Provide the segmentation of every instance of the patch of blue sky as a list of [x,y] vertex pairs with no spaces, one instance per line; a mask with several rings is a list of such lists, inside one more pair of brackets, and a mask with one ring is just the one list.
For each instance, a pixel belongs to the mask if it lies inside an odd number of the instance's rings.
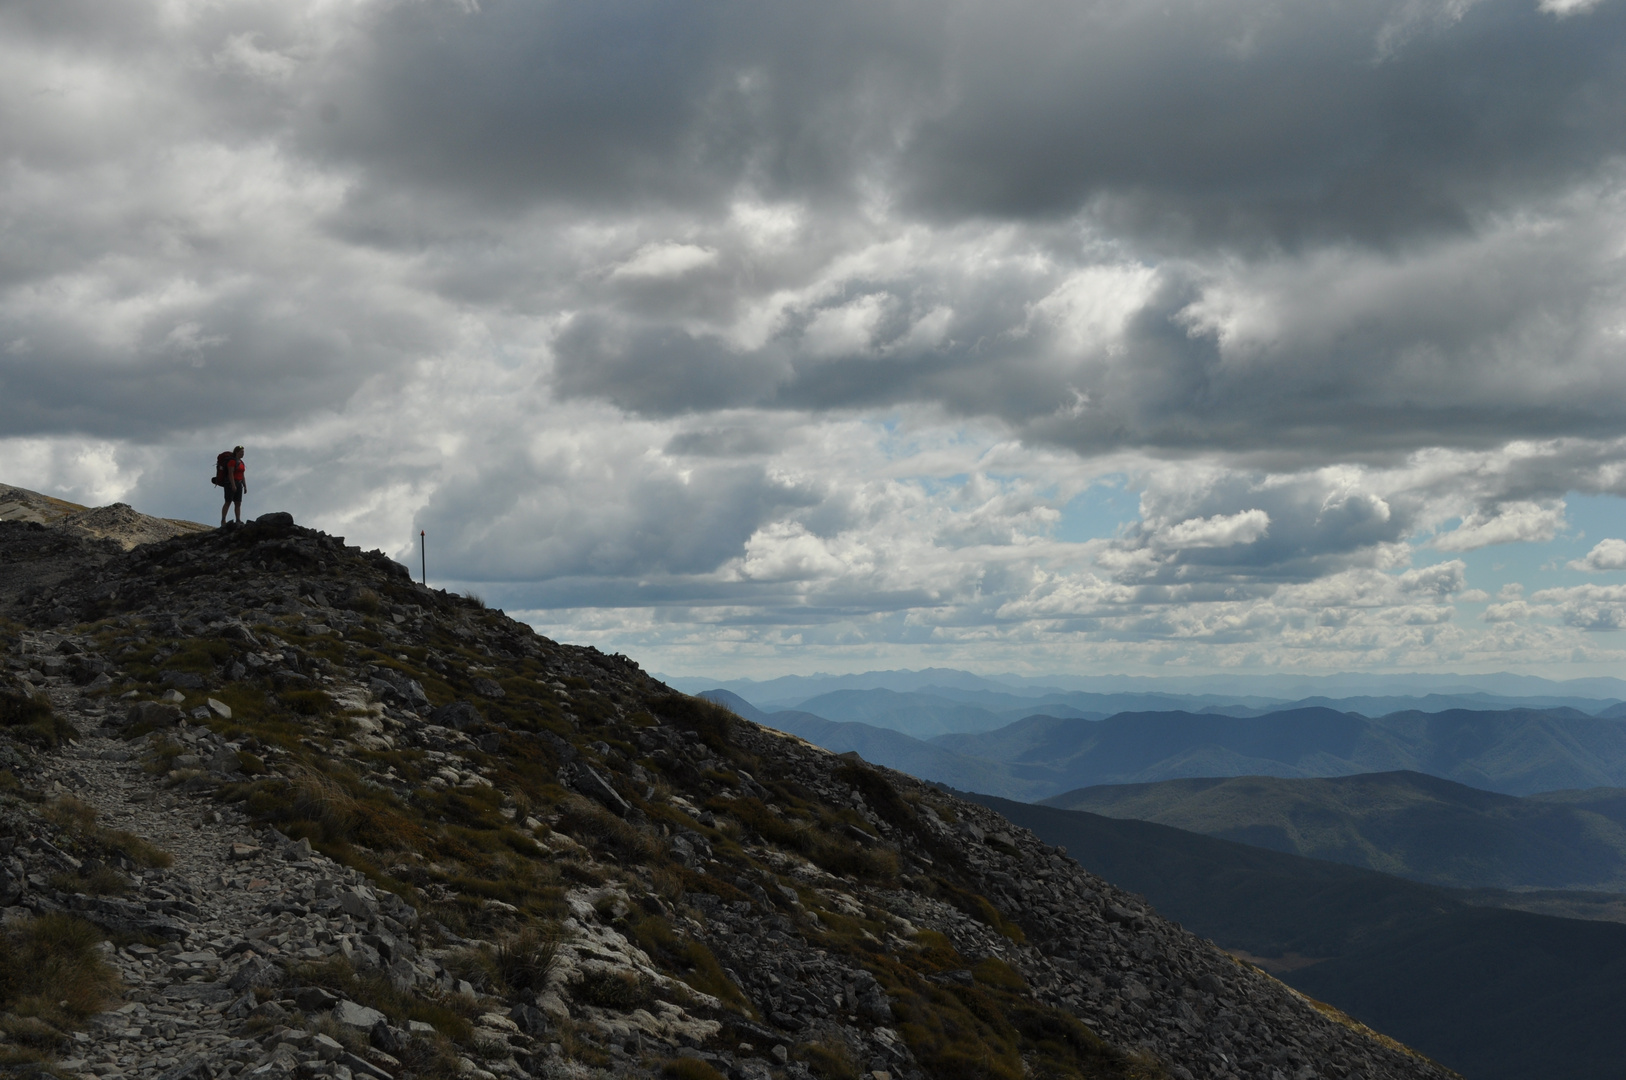
[[1055,531],[1056,539],[1071,542],[1080,542],[1096,539],[1108,539],[1118,535],[1123,527],[1138,520],[1140,513],[1140,491],[1128,488],[1125,474],[1111,474],[1100,478],[1061,507],[1061,516]]

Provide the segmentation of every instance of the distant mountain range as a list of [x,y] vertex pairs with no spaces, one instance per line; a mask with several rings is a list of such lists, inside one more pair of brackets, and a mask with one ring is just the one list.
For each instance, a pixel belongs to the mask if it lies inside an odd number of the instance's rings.
[[1044,800],[1045,805],[1152,822],[1279,851],[1377,870],[1420,882],[1466,888],[1535,888],[1626,892],[1626,789],[1610,788],[1556,792],[1519,797],[1491,793],[1417,772],[1403,771],[1321,779],[1251,777],[1172,780],[1146,784],[1087,787]]
[[[1482,695],[1515,699],[1529,707],[1546,707],[1585,701],[1593,706],[1572,705],[1590,713],[1605,705],[1626,700],[1626,680],[1600,677],[1560,681],[1506,673],[1468,674],[1387,674],[1347,673],[1318,676],[1284,675],[1212,675],[1183,677],[979,675],[958,669],[931,668],[918,671],[894,670],[842,675],[787,676],[765,681],[689,676],[656,675],[673,687],[689,694],[716,688],[728,690],[764,709],[803,707],[809,699],[836,691],[882,689],[906,693],[927,692],[942,696],[980,692],[1034,699],[1077,692],[1100,695],[1122,694],[1172,696],[1189,700],[1157,706],[1115,706],[1107,712],[1158,707],[1201,711],[1204,704],[1230,704],[1272,708],[1313,699],[1467,697]],[[1498,707],[1490,702],[1469,702],[1448,707]],[[1419,708],[1415,702],[1399,708]]]
[[1207,837],[1157,824],[969,795],[1052,844],[1063,845],[1081,864],[1115,884],[1142,894],[1159,911],[1227,948],[1262,959],[1284,981],[1415,1047],[1474,1080],[1528,1080],[1533,1077],[1619,1078],[1626,1073],[1626,1026],[1618,1023],[1626,1004],[1626,926],[1475,906],[1469,900],[1513,902],[1511,894],[1465,894],[1365,870]]
[[763,712],[735,694],[716,689],[703,694],[751,718],[838,752],[855,750],[866,759],[931,780],[1011,798],[1038,800],[1089,785],[1145,783],[1187,777],[1271,776],[1308,778],[1410,770],[1509,795],[1600,787],[1626,787],[1626,722],[1589,716],[1572,709],[1449,710],[1441,713],[1401,712],[1375,719],[1324,708],[1297,708],[1248,718],[1174,711],[1120,713],[1101,720],[1035,715],[986,732],[940,735],[927,740],[865,723],[832,721],[803,711]]

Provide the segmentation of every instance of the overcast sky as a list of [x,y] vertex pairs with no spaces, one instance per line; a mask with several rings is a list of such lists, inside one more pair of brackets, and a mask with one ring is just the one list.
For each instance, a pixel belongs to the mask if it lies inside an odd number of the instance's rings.
[[724,676],[942,665],[987,672],[1522,671],[1561,678],[1621,672],[1626,639],[1626,0],[794,0],[770,4],[715,0],[9,0],[0,14],[0,481],[91,502],[212,521],[214,452],[246,444],[249,515],[275,509],[413,563],[425,529],[432,584],[477,592],[554,637],[628,653],[656,671]]

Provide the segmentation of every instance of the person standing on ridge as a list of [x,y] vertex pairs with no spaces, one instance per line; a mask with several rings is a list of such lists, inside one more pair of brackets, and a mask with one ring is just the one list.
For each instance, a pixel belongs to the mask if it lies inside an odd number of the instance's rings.
[[224,502],[221,514],[221,528],[225,527],[228,510],[235,508],[235,522],[242,525],[241,500],[246,491],[245,468],[243,463],[244,447],[240,445],[227,454],[222,454],[216,468],[222,473],[219,477],[224,493]]

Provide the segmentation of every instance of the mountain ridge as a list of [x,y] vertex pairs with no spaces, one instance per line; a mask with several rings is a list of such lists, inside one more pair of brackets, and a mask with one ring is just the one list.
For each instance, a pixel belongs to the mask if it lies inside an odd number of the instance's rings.
[[[1260,1077],[1288,1059],[1359,1071],[1370,1078],[1445,1078],[1449,1072],[1328,1013],[1178,927],[993,812],[901,774],[835,755],[657,683],[627,658],[554,642],[475,601],[424,588],[391,560],[272,513],[247,525],[120,550],[27,524],[0,521],[0,550],[13,574],[48,584],[0,592],[4,756],[23,795],[4,795],[12,855],[4,885],[32,916],[7,926],[23,945],[61,923],[166,934],[162,949],[125,936],[80,961],[89,978],[111,965],[115,979],[64,1012],[12,997],[44,1044],[71,1046],[75,1068],[194,1079],[227,1068],[259,1079],[328,1076],[582,1075],[797,1080],[889,1072],[893,1077]],[[141,842],[96,822],[152,803],[187,826]],[[131,994],[126,1012],[97,1011]]]
[[1267,777],[1206,778],[1084,788],[1042,800],[1043,805],[1154,822],[1228,840],[1379,871],[1426,883],[1457,888],[1514,888],[1626,892],[1626,789],[1546,793],[1522,797],[1492,793],[1419,772],[1401,771],[1332,778],[1290,779]]

